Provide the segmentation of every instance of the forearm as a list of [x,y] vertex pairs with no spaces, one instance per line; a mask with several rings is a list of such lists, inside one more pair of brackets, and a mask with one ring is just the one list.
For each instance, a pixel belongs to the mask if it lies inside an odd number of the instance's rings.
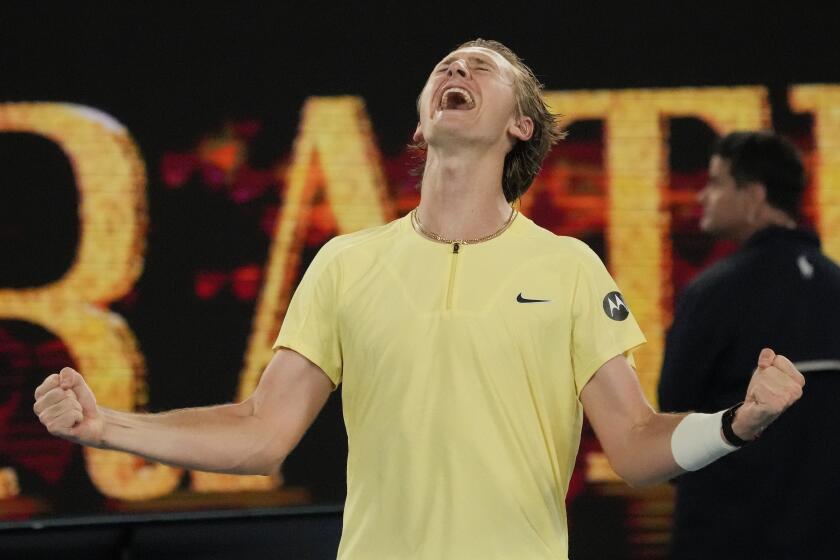
[[279,351],[270,361],[252,395],[242,403],[180,410],[157,414],[141,414],[115,411],[99,407],[93,394],[80,373],[70,368],[63,368],[60,373],[51,374],[35,389],[33,411],[51,434],[84,445],[133,453],[154,461],[191,469],[240,474],[274,474],[311,424],[331,393],[332,383],[319,367],[294,351]]
[[667,480],[683,472],[675,460],[671,450],[671,435],[685,415],[656,413],[647,401],[634,371],[623,356],[617,356],[604,364],[581,391],[581,401],[609,461],[616,473],[632,486],[643,486]]
[[[742,442],[754,439],[761,431],[801,397],[805,379],[789,360],[765,348],[759,356],[758,366],[750,382],[744,404],[737,411],[734,419],[722,411],[715,414],[657,414],[646,401],[635,373],[622,355],[605,362],[580,393],[584,408],[614,470],[632,486],[642,486],[670,479],[688,470],[696,470],[735,450]],[[733,433],[724,438],[724,426]]]
[[154,461],[191,469],[240,474],[269,474],[275,471],[287,452],[281,442],[272,441],[270,433],[255,414],[249,400],[243,403],[177,410],[158,414],[139,414],[100,409],[104,422],[102,440],[99,447],[130,452]]
[[602,443],[613,468],[628,484],[635,487],[646,486],[666,481],[685,472],[676,462],[672,451],[671,440],[674,430],[686,415],[656,413],[651,409],[649,413],[637,419],[631,429],[626,431],[623,438],[612,438]]

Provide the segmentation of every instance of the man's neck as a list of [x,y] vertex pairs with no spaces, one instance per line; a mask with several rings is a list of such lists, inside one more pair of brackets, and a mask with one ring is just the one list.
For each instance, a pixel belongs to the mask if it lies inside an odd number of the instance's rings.
[[756,233],[769,227],[781,227],[789,229],[795,229],[797,225],[796,221],[787,214],[779,209],[768,206],[760,211],[754,223],[749,224],[736,236],[735,241],[739,244],[743,244]]
[[510,216],[511,209],[504,196],[501,184],[504,160],[491,152],[478,153],[468,150],[463,150],[456,153],[429,149],[422,182],[421,200],[418,211],[419,218],[425,229],[447,239],[476,239],[492,234],[504,225]]

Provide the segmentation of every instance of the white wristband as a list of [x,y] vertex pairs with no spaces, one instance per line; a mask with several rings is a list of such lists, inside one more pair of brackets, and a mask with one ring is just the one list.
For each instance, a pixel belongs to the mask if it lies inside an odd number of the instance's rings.
[[675,461],[683,469],[687,471],[695,471],[738,449],[723,440],[721,433],[721,420],[725,410],[713,414],[691,413],[684,417],[674,430],[671,439],[671,450]]

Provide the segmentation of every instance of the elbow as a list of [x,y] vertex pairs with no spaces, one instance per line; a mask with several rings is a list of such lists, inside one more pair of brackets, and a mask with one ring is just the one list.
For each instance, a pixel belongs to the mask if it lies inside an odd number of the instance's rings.
[[269,477],[279,475],[281,467],[286,457],[281,457],[279,458],[275,457],[262,461],[252,474],[260,475]]
[[282,458],[270,457],[259,455],[251,455],[246,458],[235,461],[230,461],[227,468],[219,469],[219,472],[238,475],[249,475],[274,476],[278,474],[285,457]]
[[283,463],[277,462],[279,463],[272,463],[248,465],[248,466],[233,474],[246,475],[251,475],[271,477],[275,476],[279,474],[281,465]]
[[238,404],[235,413],[243,421],[243,430],[246,444],[244,448],[240,448],[241,454],[236,457],[231,457],[227,471],[232,474],[273,476],[277,475],[290,450],[282,433],[272,429],[258,414],[254,401],[250,398]]
[[289,452],[286,446],[276,440],[272,440],[258,442],[252,451],[247,457],[238,467],[239,474],[250,474],[268,476],[273,476],[277,475]]
[[647,464],[634,464],[631,460],[624,463],[620,462],[610,463],[614,471],[629,487],[636,489],[641,489],[650,487],[668,481],[670,476],[657,470],[652,470]]
[[632,461],[625,460],[623,456],[615,452],[617,450],[608,450],[604,447],[604,452],[608,463],[614,474],[622,481],[632,488],[640,488],[646,486],[644,477],[633,466]]
[[668,479],[661,479],[658,477],[645,476],[640,473],[636,473],[620,474],[619,474],[627,485],[635,489],[641,489],[651,487],[666,481]]
[[626,464],[621,461],[610,460],[610,465],[615,473],[622,481],[632,488],[637,489],[649,486],[653,483],[641,472],[637,469],[633,468],[633,464]]

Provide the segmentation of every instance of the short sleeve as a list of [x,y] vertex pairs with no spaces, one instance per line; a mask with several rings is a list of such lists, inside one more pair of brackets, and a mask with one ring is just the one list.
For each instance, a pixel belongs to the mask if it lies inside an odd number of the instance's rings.
[[610,359],[620,354],[627,356],[633,366],[632,350],[647,342],[631,311],[628,303],[598,256],[582,242],[578,273],[572,303],[572,363],[578,396],[597,370]]
[[277,338],[273,346],[274,350],[284,347],[295,351],[320,367],[336,387],[340,384],[342,376],[342,354],[339,333],[338,318],[339,268],[333,243],[328,243],[318,253],[306,271],[291,300]]

